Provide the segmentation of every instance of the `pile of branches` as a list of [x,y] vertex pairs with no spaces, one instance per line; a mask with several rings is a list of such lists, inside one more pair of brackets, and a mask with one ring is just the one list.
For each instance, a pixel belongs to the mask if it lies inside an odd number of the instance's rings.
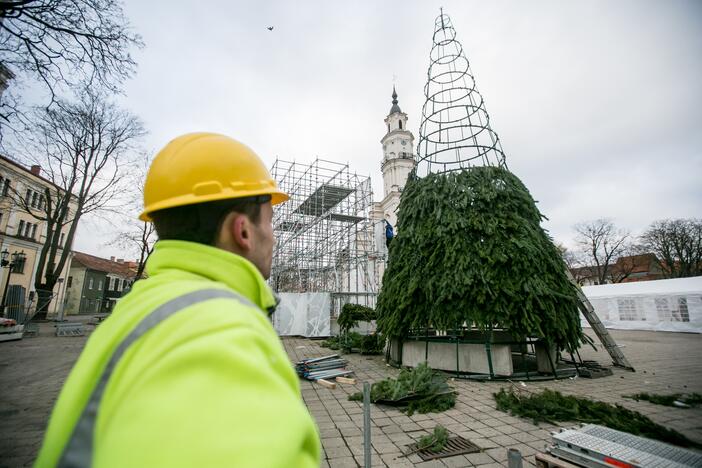
[[347,303],[343,307],[341,312],[337,320],[337,324],[338,324],[342,333],[350,331],[353,328],[357,326],[360,321],[370,322],[371,321],[376,320],[376,314],[374,309],[359,304]]
[[346,353],[353,353],[358,352],[364,355],[375,355],[382,354],[385,346],[385,340],[381,335],[377,334],[362,335],[355,332],[347,332],[346,334],[331,337],[321,343],[321,346],[334,350],[340,350]]
[[420,438],[412,450],[404,455],[408,456],[414,453],[425,450],[434,453],[441,452],[445,447],[449,438],[449,433],[447,429],[441,425],[437,425],[431,433]]
[[378,330],[390,338],[405,338],[413,330],[428,328],[451,331],[465,323],[473,324],[485,330],[497,327],[509,329],[516,338],[537,337],[568,351],[576,349],[587,339],[582,332],[579,319],[577,289],[568,279],[560,253],[539,223],[544,219],[527,189],[517,177],[505,169],[496,167],[475,167],[450,174],[430,174],[420,179],[410,177],[400,202],[397,235],[390,246],[388,266],[385,272],[376,310]]
[[540,422],[547,422],[555,425],[557,421],[576,422],[602,425],[617,430],[640,436],[646,437],[685,447],[701,448],[702,446],[692,441],[677,431],[666,428],[654,422],[649,418],[639,413],[620,406],[573,396],[563,395],[559,392],[546,389],[539,393],[525,392],[512,386],[509,390],[502,389],[497,393],[493,394],[497,404],[497,409],[521,417],[530,418],[536,425]]
[[[414,413],[442,412],[455,406],[456,398],[456,392],[448,385],[446,376],[431,369],[425,362],[412,369],[403,369],[397,379],[390,378],[374,383],[371,388],[370,400],[374,403],[403,407],[403,411],[410,415]],[[350,401],[362,401],[364,395],[360,392],[349,396]]]

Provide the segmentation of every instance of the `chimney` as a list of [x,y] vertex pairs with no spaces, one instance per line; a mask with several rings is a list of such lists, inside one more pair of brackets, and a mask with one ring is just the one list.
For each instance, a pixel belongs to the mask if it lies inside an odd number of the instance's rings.
[[30,171],[33,174],[37,176],[39,176],[41,171],[41,166],[39,165],[32,165]]
[[110,259],[111,262],[114,262],[115,261],[115,257],[113,256],[111,256]]

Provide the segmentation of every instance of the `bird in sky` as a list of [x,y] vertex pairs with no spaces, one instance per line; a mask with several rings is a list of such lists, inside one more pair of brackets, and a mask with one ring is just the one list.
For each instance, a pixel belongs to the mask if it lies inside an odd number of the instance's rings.
[[266,28],[270,31],[271,31],[275,28],[272,26],[270,26]]

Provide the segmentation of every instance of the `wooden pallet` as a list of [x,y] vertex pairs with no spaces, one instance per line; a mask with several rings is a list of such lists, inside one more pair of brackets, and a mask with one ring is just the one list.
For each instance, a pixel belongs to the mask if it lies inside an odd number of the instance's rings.
[[537,452],[535,455],[535,463],[537,468],[582,468],[578,465],[576,465],[569,462],[545,453]]

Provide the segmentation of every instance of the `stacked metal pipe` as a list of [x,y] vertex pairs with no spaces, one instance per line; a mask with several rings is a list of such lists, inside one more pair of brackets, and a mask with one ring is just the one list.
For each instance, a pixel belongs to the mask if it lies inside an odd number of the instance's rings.
[[321,379],[332,379],[336,377],[351,375],[353,372],[345,368],[349,361],[343,359],[337,354],[328,356],[302,360],[296,363],[296,370],[299,376],[308,380],[315,381]]

